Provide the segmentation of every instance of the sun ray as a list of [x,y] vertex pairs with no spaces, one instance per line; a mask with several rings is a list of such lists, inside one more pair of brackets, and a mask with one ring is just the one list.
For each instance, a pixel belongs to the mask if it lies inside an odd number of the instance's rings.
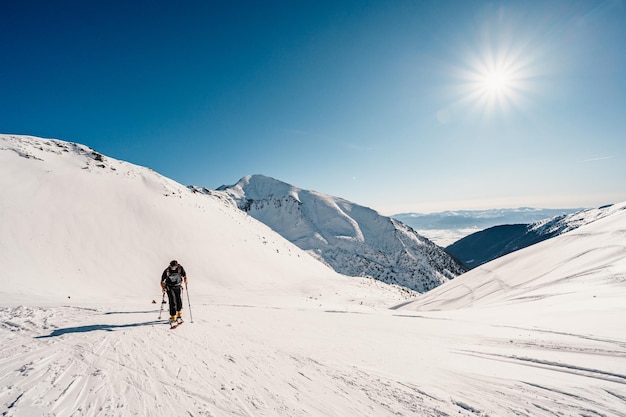
[[453,105],[468,110],[468,116],[479,114],[486,118],[511,113],[515,110],[524,109],[530,102],[530,95],[534,87],[533,79],[537,74],[539,58],[545,53],[538,39],[533,36],[525,36],[523,32],[515,32],[516,25],[510,24],[481,28],[477,37],[470,41],[464,40],[465,47],[459,51],[457,64],[454,68],[456,101]]

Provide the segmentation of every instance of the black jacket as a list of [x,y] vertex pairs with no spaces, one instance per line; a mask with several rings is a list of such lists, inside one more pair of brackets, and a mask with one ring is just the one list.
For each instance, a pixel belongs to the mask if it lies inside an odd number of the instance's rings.
[[170,282],[169,277],[171,273],[175,273],[176,271],[181,277],[183,283],[186,277],[186,272],[183,266],[179,264],[176,269],[172,270],[169,266],[163,271],[161,278],[161,282],[165,284],[165,286],[172,287],[176,286],[180,286],[181,283],[174,283]]

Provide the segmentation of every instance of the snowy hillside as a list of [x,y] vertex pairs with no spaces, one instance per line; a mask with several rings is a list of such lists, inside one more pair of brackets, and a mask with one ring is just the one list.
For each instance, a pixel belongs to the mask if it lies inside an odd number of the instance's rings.
[[[1,286],[0,293],[12,294],[10,300],[31,300],[36,297],[60,299],[70,297],[77,302],[126,298],[129,294],[152,298],[159,295],[159,275],[171,259],[178,259],[195,279],[191,284],[198,293],[227,294],[233,291],[256,290],[307,294],[308,289],[319,295],[318,288],[335,288],[334,282],[346,280],[312,258],[265,226],[239,211],[231,202],[195,193],[149,169],[107,157],[81,145],[60,141],[20,136],[2,135],[0,139],[0,164],[3,174],[0,181],[3,196],[1,209],[0,260],[3,269],[19,273],[19,279],[10,279]],[[54,281],[53,287],[41,286],[42,277]]]
[[[308,417],[487,416],[624,416],[626,412],[626,302],[626,204],[617,205],[611,215],[576,230],[497,260],[451,281],[411,302],[397,289],[374,280],[340,276],[231,204],[230,200],[192,191],[145,168],[109,158],[85,147],[60,141],[0,135],[0,264],[2,268],[0,300],[0,415],[7,417],[246,416]],[[190,276],[183,312],[187,322],[174,331],[160,317],[159,275],[172,257],[184,264]]]
[[[530,225],[530,230],[536,231],[541,234],[546,234],[552,236],[556,236],[601,219],[613,214],[616,209],[612,204],[597,208],[584,210],[566,215],[561,215],[535,222]],[[621,210],[618,206],[617,210]]]
[[243,177],[237,184],[219,189],[233,197],[241,209],[267,225],[298,246],[329,265],[342,274],[353,276],[370,276],[387,283],[396,284],[421,292],[430,290],[464,272],[463,268],[444,251],[403,224],[393,219],[381,216],[373,210],[339,198],[312,191],[304,190],[274,179],[259,175]]
[[[585,224],[569,232],[502,257],[481,266],[465,274],[454,281],[423,295],[403,308],[422,311],[460,309],[470,307],[529,310],[524,314],[538,316],[539,306],[544,311],[570,309],[579,311],[586,309],[598,311],[624,304],[626,293],[626,202],[598,210],[591,210],[580,213],[574,217]],[[623,332],[622,323],[612,320],[611,326],[618,325]],[[551,320],[547,315],[541,321]],[[578,324],[572,321],[573,328]]]
[[613,213],[613,206],[609,205],[594,209],[584,210],[566,215],[561,215],[529,224],[511,224],[492,227],[472,234],[460,240],[445,248],[447,252],[459,260],[470,269],[507,254],[569,231],[602,218]]

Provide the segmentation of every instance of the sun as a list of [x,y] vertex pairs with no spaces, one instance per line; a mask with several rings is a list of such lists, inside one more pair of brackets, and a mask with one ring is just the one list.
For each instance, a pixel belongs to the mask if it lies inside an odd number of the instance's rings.
[[459,69],[460,80],[457,91],[459,95],[457,103],[471,110],[471,113],[476,113],[489,117],[500,114],[506,114],[525,106],[530,86],[530,74],[527,63],[520,54],[489,51],[482,51],[482,54],[475,54],[465,61],[465,68]]
[[510,75],[506,71],[502,70],[494,70],[488,72],[484,74],[482,81],[483,87],[486,92],[495,93],[505,93],[512,88],[512,80]]
[[457,107],[466,110],[467,117],[482,116],[487,119],[503,115],[512,116],[520,111],[525,112],[530,108],[532,100],[537,94],[538,80],[540,79],[541,67],[540,61],[545,55],[545,49],[537,37],[530,32],[515,29],[520,27],[512,21],[504,18],[494,19],[489,22],[497,22],[480,29],[475,36],[469,36],[453,49],[455,54],[452,58],[451,72],[454,88],[450,90],[456,100],[448,107]]

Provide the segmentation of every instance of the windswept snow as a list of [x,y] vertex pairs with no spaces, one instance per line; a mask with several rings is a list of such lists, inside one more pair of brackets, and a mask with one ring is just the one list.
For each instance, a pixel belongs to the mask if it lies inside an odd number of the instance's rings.
[[[489,263],[411,301],[405,293],[378,281],[340,276],[266,227],[218,197],[194,192],[147,169],[100,155],[79,144],[0,134],[0,231],[0,263],[3,271],[0,292],[0,415],[9,417],[56,416],[626,416],[626,281],[626,212],[620,204],[611,215],[579,229]],[[185,324],[173,331],[160,319],[159,275],[171,258],[177,258],[189,272],[189,297],[185,296]]]

